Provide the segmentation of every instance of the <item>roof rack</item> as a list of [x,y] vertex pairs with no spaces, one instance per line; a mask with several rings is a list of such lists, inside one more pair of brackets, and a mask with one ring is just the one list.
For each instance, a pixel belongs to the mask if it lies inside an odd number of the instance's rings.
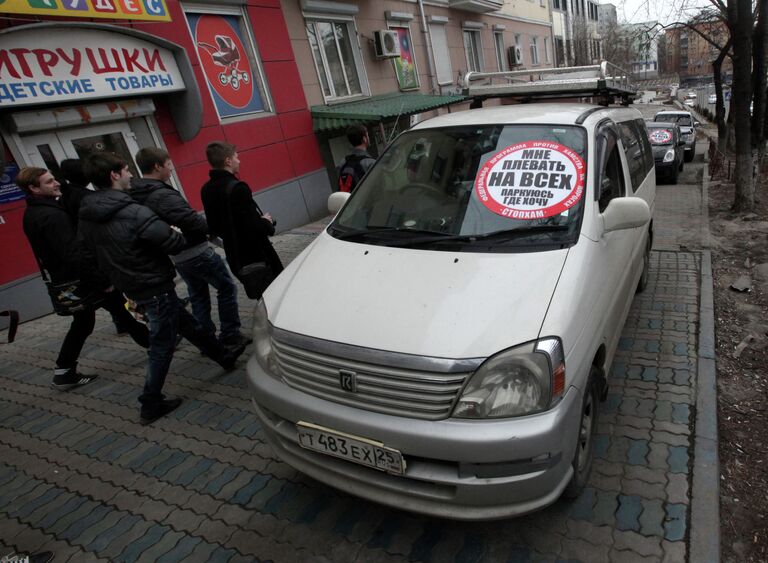
[[515,98],[523,102],[562,98],[585,97],[593,97],[596,104],[605,105],[612,103],[630,104],[637,94],[637,90],[630,82],[629,73],[606,60],[597,65],[496,72],[468,72],[464,77],[462,85],[464,95],[474,98],[473,107],[480,107],[484,99],[496,97],[508,97]]

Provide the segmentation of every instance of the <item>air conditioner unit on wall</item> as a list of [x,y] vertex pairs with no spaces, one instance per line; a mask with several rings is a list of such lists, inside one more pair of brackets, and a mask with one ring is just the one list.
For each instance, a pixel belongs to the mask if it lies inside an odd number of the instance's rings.
[[396,31],[388,30],[380,30],[374,32],[374,43],[375,53],[377,58],[390,58],[399,57],[401,53],[398,34]]
[[514,67],[519,66],[523,64],[523,58],[522,49],[517,45],[509,47],[508,54],[509,63],[510,67]]

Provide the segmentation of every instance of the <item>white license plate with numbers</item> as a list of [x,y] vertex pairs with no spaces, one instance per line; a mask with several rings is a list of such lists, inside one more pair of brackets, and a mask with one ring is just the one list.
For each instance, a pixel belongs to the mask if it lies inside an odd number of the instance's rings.
[[400,452],[392,448],[387,447],[380,443],[362,437],[350,435],[309,423],[300,422],[296,424],[299,445],[307,449],[344,459],[379,470],[395,474],[403,474],[405,470],[405,463]]

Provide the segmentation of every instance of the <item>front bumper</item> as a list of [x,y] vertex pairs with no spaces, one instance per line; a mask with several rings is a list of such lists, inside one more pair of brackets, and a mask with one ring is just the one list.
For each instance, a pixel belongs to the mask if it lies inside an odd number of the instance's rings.
[[[433,516],[465,520],[486,520],[521,515],[541,509],[557,500],[571,478],[573,458],[581,413],[581,399],[579,391],[571,387],[559,404],[548,412],[514,419],[484,420],[449,419],[437,421],[418,420],[367,411],[327,401],[298,391],[265,373],[252,357],[248,364],[248,379],[256,412],[265,430],[265,436],[277,455],[291,466],[324,483],[374,502]],[[302,448],[298,444],[295,423],[299,421],[312,423],[345,433],[378,441],[401,452],[406,463],[404,475],[393,475]]]
[[675,160],[668,162],[664,162],[661,160],[655,160],[654,162],[655,168],[657,175],[663,175],[665,176],[673,174],[676,169],[679,168],[680,164],[679,160]]

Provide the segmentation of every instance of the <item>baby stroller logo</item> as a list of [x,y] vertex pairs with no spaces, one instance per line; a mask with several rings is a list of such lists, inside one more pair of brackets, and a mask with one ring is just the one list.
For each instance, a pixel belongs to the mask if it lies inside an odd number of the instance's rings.
[[254,75],[241,32],[237,16],[232,16],[201,14],[188,14],[190,26],[202,69],[210,86],[212,97],[219,114],[224,117],[264,110],[259,91],[254,86]]
[[219,80],[223,86],[229,85],[232,89],[237,90],[240,88],[240,82],[249,83],[249,73],[246,71],[240,71],[238,67],[241,59],[240,52],[231,36],[215,35],[216,46],[203,42],[199,42],[198,46],[203,47],[211,56],[215,64],[223,68],[222,72],[218,75]]

